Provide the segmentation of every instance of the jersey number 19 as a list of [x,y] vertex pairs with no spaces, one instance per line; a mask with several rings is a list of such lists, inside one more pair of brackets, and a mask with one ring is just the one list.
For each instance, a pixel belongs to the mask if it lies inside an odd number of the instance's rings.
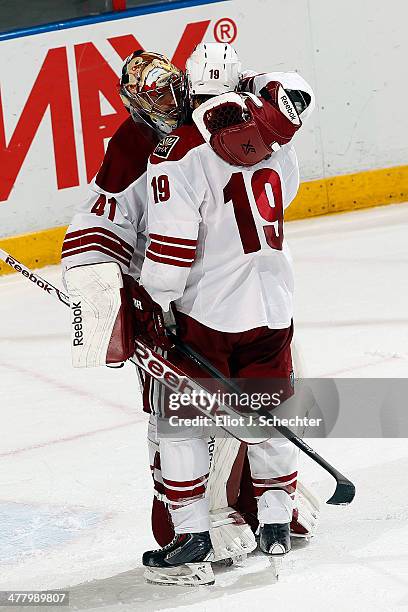
[[[251,179],[251,186],[255,202],[260,216],[270,224],[262,226],[267,244],[273,249],[282,251],[283,235],[283,203],[281,183],[279,174],[275,170],[268,168],[263,168],[254,172]],[[225,203],[232,202],[233,208],[243,248],[245,254],[251,253],[261,250],[261,244],[257,228],[252,211],[247,189],[242,172],[235,172],[231,177],[223,192]]]

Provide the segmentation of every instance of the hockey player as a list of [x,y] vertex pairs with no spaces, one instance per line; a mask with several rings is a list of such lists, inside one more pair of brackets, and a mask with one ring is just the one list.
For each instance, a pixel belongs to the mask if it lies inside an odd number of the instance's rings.
[[[216,366],[224,375],[235,378],[278,378],[285,382],[286,397],[291,393],[292,363],[291,359],[293,278],[290,257],[283,233],[283,212],[295,197],[299,184],[299,170],[295,151],[290,141],[313,110],[314,98],[310,87],[297,73],[277,73],[242,76],[236,52],[227,44],[200,44],[186,63],[193,122],[178,129],[158,145],[150,159],[148,173],[148,225],[149,241],[140,281],[165,312],[175,305],[179,337]],[[209,501],[206,491],[208,472],[207,443],[200,430],[189,429],[174,437],[160,439],[161,468],[164,485],[170,493],[170,510],[175,532],[174,541],[160,550],[146,552],[143,557],[147,580],[177,585],[181,575],[197,584],[210,584],[215,580],[210,565],[212,550],[209,532]],[[248,453],[260,527],[259,544],[262,551],[271,556],[282,556],[290,550],[290,526],[297,473],[297,450],[288,440],[278,438],[249,446]],[[246,97],[236,94],[238,90],[249,92]]]

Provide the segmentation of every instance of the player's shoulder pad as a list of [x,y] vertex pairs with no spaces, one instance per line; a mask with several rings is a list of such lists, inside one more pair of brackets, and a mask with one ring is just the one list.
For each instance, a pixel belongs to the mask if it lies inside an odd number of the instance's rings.
[[146,172],[148,159],[158,141],[157,133],[148,126],[142,123],[137,123],[130,117],[120,125],[110,141],[102,165],[95,179],[96,184],[103,190],[110,193],[121,193]]
[[196,124],[189,124],[178,128],[169,135],[165,136],[157,145],[150,158],[150,162],[153,164],[158,164],[167,161],[181,161],[189,152],[205,143],[203,138],[195,125]]

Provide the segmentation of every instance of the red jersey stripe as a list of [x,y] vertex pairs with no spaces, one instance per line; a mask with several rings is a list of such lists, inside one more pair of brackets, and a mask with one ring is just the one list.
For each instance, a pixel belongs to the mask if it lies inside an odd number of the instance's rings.
[[176,266],[179,267],[191,267],[192,263],[192,261],[190,261],[171,259],[167,257],[159,256],[155,255],[148,250],[146,252],[146,258],[147,258],[158,263],[159,263]]
[[168,236],[151,233],[149,235],[150,239],[155,241],[178,245],[189,246],[195,247],[197,244],[197,240],[187,239]]
[[102,227],[92,227],[67,233],[65,237],[65,241],[69,240],[90,234],[95,233],[99,234],[103,234],[115,240],[121,244],[124,249],[128,250],[130,254],[133,254],[133,247],[128,243],[113,232]]
[[117,254],[104,247],[100,245],[95,244],[91,245],[74,249],[68,252],[62,253],[61,258],[65,258],[87,252],[97,251],[109,256],[110,258],[118,261],[127,267],[129,267],[129,261],[124,259]]
[[119,243],[105,236],[94,234],[89,234],[79,238],[68,240],[70,241],[64,241],[62,252],[65,253],[68,251],[88,245],[93,244],[98,244],[107,248],[113,251],[124,258],[130,262],[131,256]]
[[150,251],[160,255],[166,255],[179,258],[188,260],[193,261],[195,256],[196,250],[195,248],[188,248],[177,246],[166,245],[159,243],[155,242],[151,242],[148,247]]

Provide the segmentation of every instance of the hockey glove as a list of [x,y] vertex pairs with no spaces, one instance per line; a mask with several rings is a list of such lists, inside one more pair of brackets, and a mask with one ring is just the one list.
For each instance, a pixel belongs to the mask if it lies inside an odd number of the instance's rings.
[[169,350],[173,345],[166,332],[166,323],[165,316],[161,307],[152,299],[148,293],[140,283],[129,276],[124,277],[126,291],[132,302],[134,307],[134,321],[136,338],[140,338],[147,342],[151,347],[158,347]]

